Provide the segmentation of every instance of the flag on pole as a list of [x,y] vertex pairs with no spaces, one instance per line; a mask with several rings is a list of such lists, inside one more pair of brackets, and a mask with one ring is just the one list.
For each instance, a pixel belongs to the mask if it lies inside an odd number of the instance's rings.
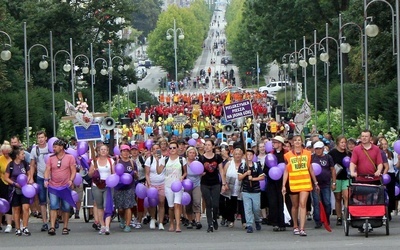
[[297,113],[294,119],[295,125],[296,123],[295,133],[300,135],[307,123],[311,118],[311,106],[307,99],[306,99],[303,104],[301,109],[298,114]]
[[225,99],[224,104],[225,105],[227,105],[231,103],[231,92],[229,91]]

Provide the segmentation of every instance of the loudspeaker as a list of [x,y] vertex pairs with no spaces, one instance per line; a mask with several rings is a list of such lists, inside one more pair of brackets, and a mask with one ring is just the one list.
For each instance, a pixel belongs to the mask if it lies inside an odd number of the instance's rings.
[[107,117],[102,121],[102,125],[101,123],[103,129],[110,130],[114,129],[116,125],[115,120],[111,117]]
[[233,126],[228,124],[229,125],[225,125],[222,130],[223,133],[227,135],[232,135],[234,132],[234,128]]

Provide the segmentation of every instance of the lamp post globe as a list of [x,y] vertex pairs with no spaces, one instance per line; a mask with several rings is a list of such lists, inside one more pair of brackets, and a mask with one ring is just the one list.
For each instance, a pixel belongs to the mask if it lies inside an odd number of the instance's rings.
[[3,61],[7,61],[10,60],[11,56],[11,52],[8,50],[3,50],[1,53],[1,58]]
[[365,34],[369,37],[376,37],[378,35],[379,31],[379,27],[377,25],[373,24],[368,24],[365,28]]

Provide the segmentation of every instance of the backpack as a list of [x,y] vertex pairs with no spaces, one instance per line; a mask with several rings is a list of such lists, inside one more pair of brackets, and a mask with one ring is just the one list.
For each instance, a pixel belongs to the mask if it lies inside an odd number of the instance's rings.
[[[181,165],[182,175],[184,172],[183,165],[184,167],[183,162],[183,157],[181,156],[179,156],[179,161]],[[169,159],[168,155],[166,158],[165,156],[165,166],[166,166]]]
[[[145,168],[145,161],[141,155],[140,156],[139,154],[138,159],[142,166],[142,168]],[[151,162],[150,166],[152,164],[152,160],[153,160],[151,157]]]
[[[14,161],[12,161],[8,164],[10,165],[9,171],[10,169],[9,175],[11,178],[13,171],[14,165]],[[27,166],[28,168],[28,163],[24,160],[22,162],[24,166],[26,172]]]

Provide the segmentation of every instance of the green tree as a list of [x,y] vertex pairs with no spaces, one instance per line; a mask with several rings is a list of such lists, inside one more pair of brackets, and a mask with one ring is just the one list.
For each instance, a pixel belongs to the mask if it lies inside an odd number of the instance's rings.
[[159,16],[161,12],[162,1],[158,0],[133,0],[133,5],[135,6],[135,10],[132,15],[132,26],[143,33],[139,36],[139,40],[145,43],[144,38],[148,36],[148,35],[156,26],[157,21]]

